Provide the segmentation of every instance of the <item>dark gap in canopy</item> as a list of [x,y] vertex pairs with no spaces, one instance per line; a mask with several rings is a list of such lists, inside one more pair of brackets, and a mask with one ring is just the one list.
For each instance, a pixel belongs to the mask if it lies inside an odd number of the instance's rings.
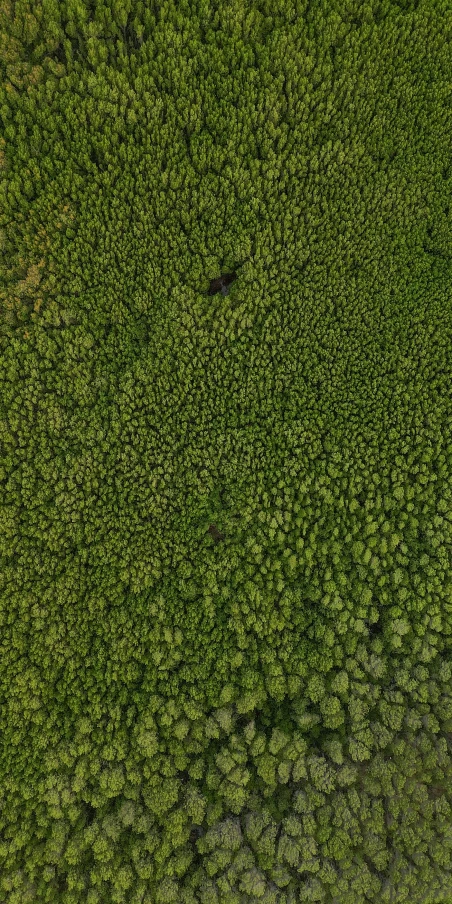
[[208,292],[208,295],[211,296],[215,294],[220,291],[221,291],[224,296],[228,293],[228,289],[231,283],[235,280],[237,276],[236,272],[232,272],[234,273],[227,274],[211,280],[210,285]]

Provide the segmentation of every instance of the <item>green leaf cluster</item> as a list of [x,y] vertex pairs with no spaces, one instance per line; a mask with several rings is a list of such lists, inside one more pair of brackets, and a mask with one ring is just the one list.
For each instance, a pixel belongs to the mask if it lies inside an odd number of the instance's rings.
[[[0,736],[0,900],[6,904],[387,904],[446,904],[452,900],[452,435],[450,375],[452,371],[450,74],[451,0],[163,0],[153,4],[137,0],[5,0],[0,6]],[[229,294],[208,296],[211,279],[236,271]]]

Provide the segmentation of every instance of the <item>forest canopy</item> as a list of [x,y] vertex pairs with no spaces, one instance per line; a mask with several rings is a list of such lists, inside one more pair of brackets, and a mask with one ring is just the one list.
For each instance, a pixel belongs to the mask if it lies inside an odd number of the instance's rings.
[[446,0],[0,0],[0,487],[0,901],[9,904],[452,904],[452,533],[451,72],[452,4]]

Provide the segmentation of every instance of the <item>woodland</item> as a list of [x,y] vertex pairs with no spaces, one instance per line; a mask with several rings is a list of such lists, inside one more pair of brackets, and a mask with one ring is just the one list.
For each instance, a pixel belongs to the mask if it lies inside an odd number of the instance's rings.
[[441,0],[0,0],[0,902],[13,904],[452,904],[452,500],[451,85],[452,3]]

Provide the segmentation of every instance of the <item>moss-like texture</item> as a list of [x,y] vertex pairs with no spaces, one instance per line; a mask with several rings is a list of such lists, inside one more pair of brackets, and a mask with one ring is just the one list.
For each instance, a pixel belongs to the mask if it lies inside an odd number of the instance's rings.
[[0,899],[3,904],[403,904],[444,904],[452,898],[452,536],[451,71],[452,6],[449,0],[151,0],[2,0],[0,7],[0,263],[1,340],[0,725]]

